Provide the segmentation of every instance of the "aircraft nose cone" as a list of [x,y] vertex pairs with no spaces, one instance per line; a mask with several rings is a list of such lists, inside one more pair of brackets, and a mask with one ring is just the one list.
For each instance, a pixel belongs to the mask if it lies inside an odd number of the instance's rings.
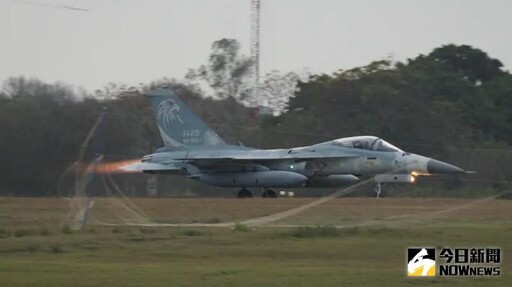
[[433,174],[457,174],[464,173],[466,172],[462,169],[453,165],[440,161],[432,159],[429,159],[427,163],[427,167],[428,173]]

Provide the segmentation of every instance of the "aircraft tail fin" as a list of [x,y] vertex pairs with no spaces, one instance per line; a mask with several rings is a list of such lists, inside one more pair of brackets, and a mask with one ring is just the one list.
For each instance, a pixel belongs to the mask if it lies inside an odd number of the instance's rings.
[[208,146],[225,145],[225,142],[198,117],[187,105],[178,98],[172,90],[168,89],[158,89],[149,94],[156,117],[157,124],[163,141],[166,147],[195,146]]

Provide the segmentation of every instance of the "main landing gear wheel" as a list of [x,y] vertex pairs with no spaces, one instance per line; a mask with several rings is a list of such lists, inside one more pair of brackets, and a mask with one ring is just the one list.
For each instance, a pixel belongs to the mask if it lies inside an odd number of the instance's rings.
[[237,198],[251,198],[253,197],[251,191],[250,191],[247,189],[244,188],[240,190],[237,195]]
[[268,189],[264,191],[263,190],[262,197],[265,198],[277,198],[277,193],[275,191]]

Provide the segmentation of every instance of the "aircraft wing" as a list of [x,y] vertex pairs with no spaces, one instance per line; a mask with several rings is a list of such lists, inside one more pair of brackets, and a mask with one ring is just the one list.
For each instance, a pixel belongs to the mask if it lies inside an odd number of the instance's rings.
[[216,157],[214,156],[203,156],[184,159],[187,164],[194,166],[201,170],[219,171],[236,171],[241,169],[246,170],[261,171],[270,170],[269,167],[278,162],[302,162],[306,161],[313,162],[323,162],[327,160],[358,157],[362,155],[356,154],[331,155],[309,154],[289,154],[287,153],[279,156],[259,154],[260,155],[242,154],[227,157],[223,156]]
[[219,154],[203,153],[180,158],[176,158],[156,163],[148,162],[144,162],[132,164],[121,167],[122,170],[129,172],[146,171],[150,171],[166,173],[173,173],[183,171],[190,165],[202,169],[221,171],[238,170],[242,167],[253,170],[268,170],[267,164],[279,161],[292,161],[296,162],[305,161],[318,161],[332,159],[336,159],[358,157],[362,155],[358,154],[327,154],[311,152],[304,152],[296,153],[292,152],[276,153],[263,151],[259,152],[249,152],[229,154]]
[[291,160],[300,161],[304,160],[327,159],[333,159],[350,158],[363,156],[359,154],[317,154],[319,153],[314,154],[310,153],[298,154],[289,153],[291,154],[279,155],[275,155],[271,154],[267,155],[263,154],[259,155],[247,154],[242,154],[231,156],[193,156],[181,159],[180,160],[191,162],[197,161],[224,162],[233,162],[256,161],[261,161],[284,160]]

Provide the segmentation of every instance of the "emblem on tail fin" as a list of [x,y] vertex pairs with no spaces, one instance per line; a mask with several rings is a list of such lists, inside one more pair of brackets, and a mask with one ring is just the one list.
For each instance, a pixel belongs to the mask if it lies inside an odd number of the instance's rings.
[[158,105],[157,110],[157,116],[160,121],[164,124],[164,127],[167,127],[167,125],[176,120],[180,122],[180,124],[183,124],[184,122],[179,115],[180,109],[179,105],[172,99],[166,99],[168,100],[164,100]]

